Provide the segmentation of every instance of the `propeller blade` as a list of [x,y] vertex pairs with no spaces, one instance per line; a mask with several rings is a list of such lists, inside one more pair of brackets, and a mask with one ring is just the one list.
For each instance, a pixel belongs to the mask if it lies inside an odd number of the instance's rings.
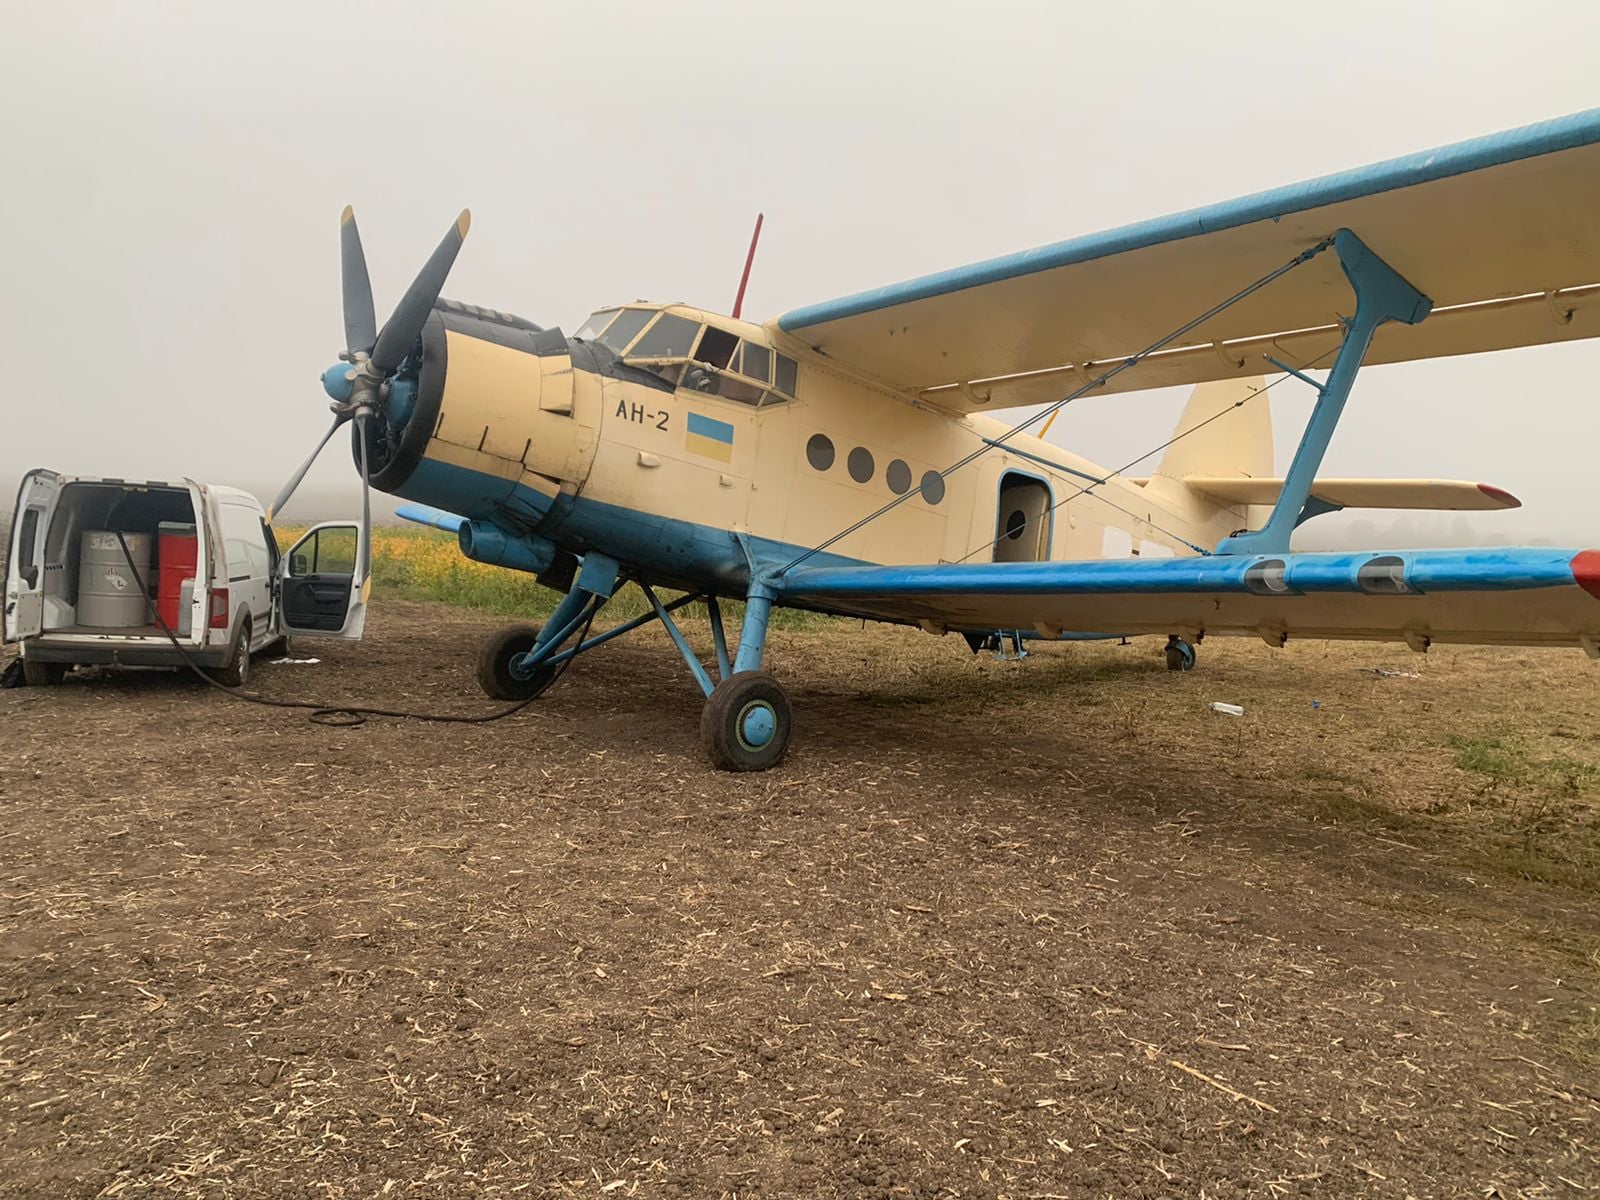
[[361,599],[364,604],[369,595],[371,560],[370,480],[368,438],[368,414],[363,410],[355,417],[362,487],[362,514],[359,543],[360,550],[353,586],[361,590]]
[[464,209],[451,228],[412,283],[379,333],[371,355],[372,364],[387,375],[393,372],[413,346],[436,302],[470,226],[470,212]]
[[345,414],[339,414],[310,454],[280,492],[266,513],[266,521],[270,524],[274,518],[286,504],[333,435],[349,417]]
[[368,269],[352,206],[346,206],[341,217],[341,267],[343,302],[343,314],[347,352],[371,352],[377,337],[374,305]]

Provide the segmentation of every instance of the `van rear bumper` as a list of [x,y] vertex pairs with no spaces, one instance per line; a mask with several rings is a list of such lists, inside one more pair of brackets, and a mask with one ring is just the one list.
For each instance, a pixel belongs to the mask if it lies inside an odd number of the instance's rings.
[[[24,641],[22,649],[25,658],[36,663],[53,663],[79,665],[111,665],[183,667],[185,659],[171,644],[131,643],[99,643],[93,644],[58,642],[35,638]],[[185,647],[189,659],[201,667],[220,667],[226,664],[230,655],[229,647]]]

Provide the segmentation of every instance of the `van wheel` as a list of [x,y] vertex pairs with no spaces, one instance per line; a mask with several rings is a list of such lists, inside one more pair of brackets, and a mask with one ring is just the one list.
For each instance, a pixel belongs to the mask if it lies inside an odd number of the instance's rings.
[[62,663],[36,662],[25,658],[22,660],[24,681],[27,686],[54,686],[62,682],[70,665]]
[[213,671],[213,679],[227,687],[236,688],[245,686],[248,681],[250,669],[250,646],[251,630],[250,625],[247,620],[242,626],[235,640],[230,658],[226,665]]

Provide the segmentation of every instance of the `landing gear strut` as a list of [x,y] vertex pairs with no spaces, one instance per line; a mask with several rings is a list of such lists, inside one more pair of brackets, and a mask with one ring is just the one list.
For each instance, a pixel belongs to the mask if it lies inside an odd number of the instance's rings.
[[1188,671],[1194,669],[1196,662],[1196,649],[1192,644],[1176,635],[1170,635],[1164,652],[1167,669],[1171,671]]
[[[646,581],[636,581],[652,610],[591,637],[587,632],[594,617],[625,579],[617,563],[593,552],[585,556],[582,572],[544,626],[514,625],[497,631],[482,643],[477,666],[478,683],[491,698],[514,701],[529,700],[543,693],[571,659],[653,620],[659,620],[707,699],[701,715],[702,738],[711,761],[720,770],[744,772],[765,770],[777,765],[786,751],[792,726],[790,702],[781,685],[761,668],[774,593],[759,582],[750,585],[736,657],[731,654],[716,596],[687,594],[664,604]],[[673,611],[700,600],[706,603],[714,647],[716,676],[714,680],[671,615]]]

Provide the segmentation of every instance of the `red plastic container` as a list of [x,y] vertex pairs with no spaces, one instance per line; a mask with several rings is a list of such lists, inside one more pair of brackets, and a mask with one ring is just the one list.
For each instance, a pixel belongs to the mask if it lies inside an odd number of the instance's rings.
[[157,610],[163,622],[175,633],[180,630],[183,584],[197,577],[198,539],[194,524],[163,522],[158,526],[158,569]]

